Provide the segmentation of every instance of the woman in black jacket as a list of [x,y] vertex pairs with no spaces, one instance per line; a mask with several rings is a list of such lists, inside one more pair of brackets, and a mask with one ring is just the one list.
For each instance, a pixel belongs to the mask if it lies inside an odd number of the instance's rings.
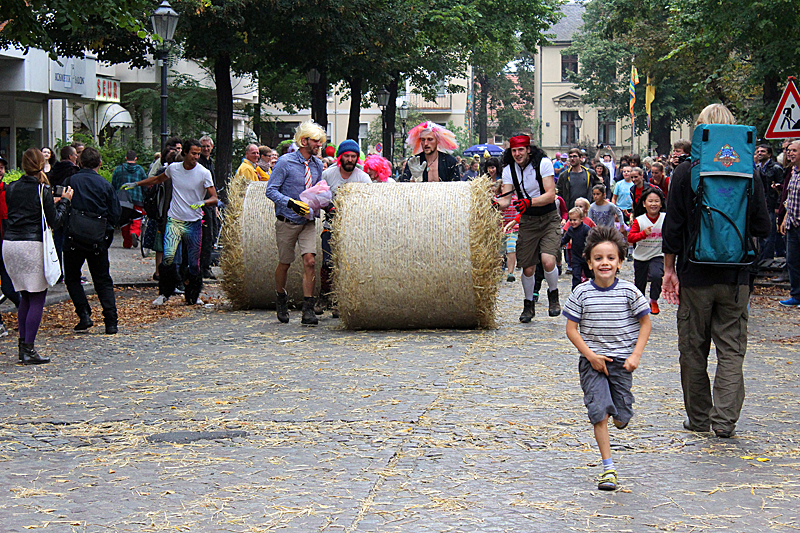
[[39,364],[49,362],[49,358],[38,354],[34,347],[35,338],[41,321],[48,285],[44,275],[42,209],[49,227],[58,227],[65,221],[73,190],[67,186],[58,201],[54,201],[46,176],[43,171],[45,161],[42,152],[35,148],[30,148],[23,154],[22,169],[27,174],[7,187],[6,200],[8,207],[8,218],[2,250],[4,262],[9,275],[21,296],[18,312],[19,342],[19,361],[25,364]]

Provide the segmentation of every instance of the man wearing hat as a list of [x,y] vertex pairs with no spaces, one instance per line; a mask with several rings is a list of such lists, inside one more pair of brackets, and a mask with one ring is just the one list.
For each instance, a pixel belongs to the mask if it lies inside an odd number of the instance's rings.
[[540,148],[531,145],[530,137],[524,134],[510,138],[510,148],[503,153],[502,195],[497,202],[502,210],[510,204],[510,191],[516,191],[517,199],[513,204],[521,214],[517,244],[517,263],[524,270],[521,279],[524,292],[524,307],[519,321],[528,324],[535,315],[533,295],[534,291],[534,273],[540,257],[548,286],[549,316],[554,317],[561,313],[557,287],[558,279],[556,256],[560,251],[560,218],[556,205],[554,169],[552,162]]
[[[323,258],[321,269],[321,283],[320,296],[317,300],[314,310],[316,314],[321,314],[325,308],[330,306],[329,295],[332,288],[332,272],[331,231],[331,223],[336,210],[335,206],[336,192],[343,185],[350,183],[372,183],[369,175],[356,165],[359,160],[360,148],[357,142],[347,139],[341,143],[336,151],[336,163],[323,171],[322,178],[328,185],[333,195],[332,200],[327,209],[327,213],[323,225],[321,239]],[[337,310],[333,308],[334,317],[338,316]]]

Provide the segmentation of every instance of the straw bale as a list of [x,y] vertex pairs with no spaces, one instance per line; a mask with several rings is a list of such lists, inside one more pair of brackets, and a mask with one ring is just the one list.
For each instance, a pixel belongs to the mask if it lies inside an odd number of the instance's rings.
[[471,182],[441,183],[347,184],[337,191],[337,216],[334,221],[334,291],[343,325],[350,329],[456,328],[494,327],[498,284],[501,272],[498,257],[501,239],[499,214],[492,206],[488,180],[482,178]]
[[[253,182],[240,177],[231,180],[228,190],[228,201],[221,233],[223,248],[221,263],[224,273],[222,287],[234,308],[251,308],[274,309],[276,297],[274,280],[275,270],[278,263],[278,253],[275,238],[275,212],[273,202],[265,196],[267,182]],[[289,269],[286,288],[291,302],[300,303],[303,299],[302,281],[303,275],[303,263],[296,250],[295,260]],[[317,238],[317,262],[321,261],[321,242]],[[321,233],[321,222],[316,218],[316,233]]]

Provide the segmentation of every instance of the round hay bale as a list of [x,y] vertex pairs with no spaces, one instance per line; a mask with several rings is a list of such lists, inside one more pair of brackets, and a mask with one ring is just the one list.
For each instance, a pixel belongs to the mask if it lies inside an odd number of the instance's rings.
[[342,324],[350,329],[468,328],[489,328],[495,326],[496,300],[501,269],[498,257],[501,241],[500,213],[491,206],[492,197],[487,178],[483,178],[468,182],[444,183],[349,184],[336,191],[337,216],[334,220],[334,289]]
[[[220,261],[224,274],[221,285],[234,308],[274,309],[276,297],[274,277],[278,261],[278,253],[275,237],[275,212],[273,202],[265,196],[267,182],[253,182],[240,177],[231,180],[228,189],[228,203],[225,210],[225,217],[221,232],[223,251]],[[286,286],[290,301],[298,304],[303,302],[302,280],[303,276],[302,260],[296,251],[295,259],[289,270]],[[317,238],[317,262],[321,261],[321,244]],[[321,231],[321,223],[316,218],[317,234]],[[317,288],[320,283],[317,275]]]

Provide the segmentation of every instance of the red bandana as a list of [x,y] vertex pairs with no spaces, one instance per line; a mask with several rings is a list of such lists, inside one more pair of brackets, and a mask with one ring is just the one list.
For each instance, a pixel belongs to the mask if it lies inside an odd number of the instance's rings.
[[526,147],[530,145],[531,140],[529,136],[525,135],[515,136],[510,138],[510,148],[522,147]]

